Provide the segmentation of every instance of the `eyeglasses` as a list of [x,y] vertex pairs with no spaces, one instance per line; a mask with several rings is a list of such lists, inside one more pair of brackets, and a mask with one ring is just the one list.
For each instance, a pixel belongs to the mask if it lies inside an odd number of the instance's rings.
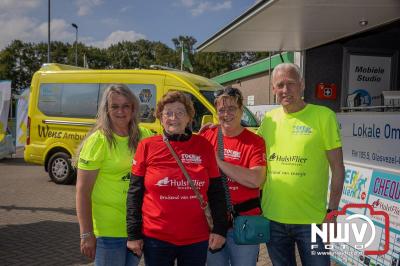
[[167,112],[162,112],[163,117],[166,118],[170,119],[171,118],[174,116],[179,119],[183,117],[183,116],[187,114],[186,113],[185,111],[165,111]]
[[216,98],[224,94],[229,96],[238,97],[240,99],[242,99],[242,95],[239,89],[230,87],[222,89],[221,89],[215,92],[214,95]]
[[221,115],[226,114],[224,113],[232,114],[236,113],[236,112],[238,109],[238,107],[234,106],[230,106],[228,107],[219,109],[218,111],[217,109],[218,114]]

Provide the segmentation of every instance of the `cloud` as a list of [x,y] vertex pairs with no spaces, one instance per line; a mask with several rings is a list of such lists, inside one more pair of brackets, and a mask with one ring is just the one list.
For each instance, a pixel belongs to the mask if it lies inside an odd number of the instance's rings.
[[183,5],[185,7],[193,7],[195,5],[195,1],[193,0],[180,0],[181,5]]
[[81,16],[85,16],[89,14],[94,7],[103,4],[103,0],[77,0],[76,3],[76,4],[78,7],[78,15]]
[[209,1],[189,0],[180,0],[178,4],[178,6],[182,6],[189,9],[189,10],[193,16],[197,16],[202,14],[206,12],[214,12],[226,9],[230,9],[232,6],[232,1],[230,0],[226,0],[222,2],[216,3]]
[[130,9],[132,9],[132,6],[126,6],[121,8],[120,8],[119,12],[122,13],[123,13],[129,10]]
[[[51,21],[51,40],[53,41],[57,40],[58,41],[65,41],[71,43],[75,42],[75,29],[72,28],[71,24],[66,22],[65,20],[59,19],[54,19],[52,20]],[[47,37],[48,31],[47,33],[48,27],[48,26],[47,22],[43,22],[45,23],[40,24],[36,31],[35,30],[38,35],[43,37]]]
[[[0,39],[0,49],[4,48],[11,43],[11,41],[16,39],[28,42],[40,42],[44,41],[47,42],[47,22],[40,23],[34,19],[27,17],[22,17],[14,18],[0,18],[0,25],[3,25],[0,28],[0,36],[3,36]],[[59,19],[52,19],[51,22],[51,41],[63,41],[71,43],[75,41],[75,32],[73,28],[65,20]]]
[[102,23],[109,26],[118,27],[116,26],[121,25],[121,23],[119,19],[117,18],[105,18],[101,20]]
[[134,42],[141,39],[146,39],[146,37],[144,34],[138,33],[134,31],[124,31],[119,30],[112,32],[104,41],[100,41],[89,43],[89,45],[92,45],[101,48],[106,48],[110,46],[119,42],[126,41],[130,41]]
[[27,10],[27,9],[31,9],[35,8],[39,6],[41,2],[41,0],[17,0],[19,1],[13,0],[0,0],[0,11],[1,9],[3,14],[4,13],[11,11],[21,11],[23,12]]

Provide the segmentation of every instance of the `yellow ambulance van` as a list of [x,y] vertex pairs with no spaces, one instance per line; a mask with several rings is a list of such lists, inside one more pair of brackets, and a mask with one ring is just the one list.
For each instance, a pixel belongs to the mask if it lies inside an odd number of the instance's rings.
[[[169,90],[178,90],[187,93],[194,102],[196,113],[192,126],[193,131],[197,132],[205,122],[217,122],[216,112],[213,104],[215,91],[223,87],[217,83],[204,77],[181,71],[160,69],[144,70],[93,70],[58,64],[44,64],[41,69],[34,74],[30,89],[30,97],[28,110],[27,141],[24,153],[24,158],[26,162],[43,165],[53,181],[58,184],[68,184],[74,182],[76,175],[70,159],[75,156],[76,150],[88,131],[94,124],[99,102],[105,89],[109,84],[118,83],[126,84],[140,100],[140,115],[141,125],[159,134],[162,130],[160,122],[155,118],[154,113],[157,101]],[[257,127],[257,121],[251,112],[245,108],[242,122],[246,127]]]

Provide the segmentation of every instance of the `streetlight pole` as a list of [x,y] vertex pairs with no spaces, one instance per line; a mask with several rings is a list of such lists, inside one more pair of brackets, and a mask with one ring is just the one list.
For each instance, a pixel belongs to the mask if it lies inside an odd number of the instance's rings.
[[50,63],[51,58],[50,53],[50,0],[48,0],[48,48],[47,59],[47,63]]
[[78,63],[78,26],[74,23],[70,24],[76,29],[76,34],[75,49],[75,64],[77,67]]

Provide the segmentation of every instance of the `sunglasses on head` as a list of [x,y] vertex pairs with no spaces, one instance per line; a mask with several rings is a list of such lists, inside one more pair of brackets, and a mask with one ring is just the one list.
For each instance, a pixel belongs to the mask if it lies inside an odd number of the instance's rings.
[[226,88],[216,91],[214,94],[215,97],[218,97],[224,94],[230,96],[236,96],[240,98],[242,97],[240,90],[235,88],[229,87],[230,88]]

